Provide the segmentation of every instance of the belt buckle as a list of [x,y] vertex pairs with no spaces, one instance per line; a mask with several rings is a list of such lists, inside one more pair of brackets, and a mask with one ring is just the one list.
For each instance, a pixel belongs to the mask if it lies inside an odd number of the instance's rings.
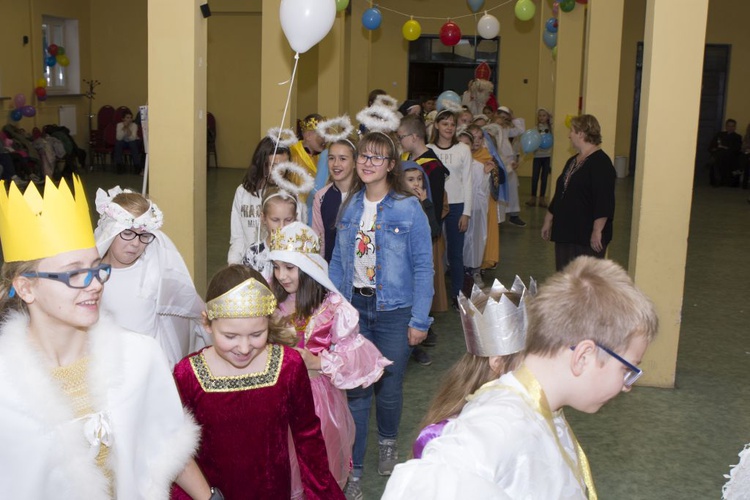
[[361,296],[369,298],[375,295],[375,289],[369,287],[359,288],[359,293]]

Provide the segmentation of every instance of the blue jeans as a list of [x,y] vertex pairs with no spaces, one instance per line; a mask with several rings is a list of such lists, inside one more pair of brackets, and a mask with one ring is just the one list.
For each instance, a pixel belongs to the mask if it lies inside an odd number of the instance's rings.
[[457,297],[462,288],[464,276],[463,252],[465,232],[458,231],[458,224],[463,212],[464,203],[449,204],[449,212],[444,220],[446,236],[447,254],[448,263],[450,267],[451,289],[451,298]]
[[376,416],[379,439],[396,439],[402,411],[403,397],[403,378],[412,349],[408,344],[408,324],[411,317],[411,307],[401,308],[389,311],[376,311],[376,296],[364,297],[355,292],[352,296],[351,304],[358,310],[360,316],[359,321],[360,333],[374,344],[386,358],[393,361],[393,365],[388,366],[380,380],[373,385],[366,388],[360,387],[347,391],[349,408],[356,426],[356,432],[353,450],[353,458],[354,476],[361,476],[363,467],[367,441],[370,409],[374,392],[376,400]]
[[140,140],[135,140],[131,141],[116,141],[114,151],[114,161],[116,165],[123,165],[123,148],[126,148],[130,151],[134,167],[138,169],[141,167]]

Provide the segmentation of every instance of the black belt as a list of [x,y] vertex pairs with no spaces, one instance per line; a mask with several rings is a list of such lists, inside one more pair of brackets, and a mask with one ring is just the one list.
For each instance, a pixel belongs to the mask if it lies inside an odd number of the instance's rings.
[[360,288],[354,287],[353,292],[364,297],[372,297],[374,296],[376,292],[375,288],[367,287]]

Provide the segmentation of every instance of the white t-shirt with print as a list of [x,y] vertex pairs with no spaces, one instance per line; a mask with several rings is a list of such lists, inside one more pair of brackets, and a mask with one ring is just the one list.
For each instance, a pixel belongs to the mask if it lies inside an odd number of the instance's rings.
[[356,288],[374,288],[376,285],[375,271],[376,261],[375,227],[377,216],[377,209],[378,205],[382,200],[371,202],[364,196],[364,208],[355,241],[354,272],[353,286]]

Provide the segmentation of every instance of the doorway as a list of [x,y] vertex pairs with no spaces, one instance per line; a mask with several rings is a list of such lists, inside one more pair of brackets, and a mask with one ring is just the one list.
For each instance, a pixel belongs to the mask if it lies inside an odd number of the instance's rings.
[[409,43],[408,99],[422,100],[436,97],[445,90],[452,90],[461,95],[467,88],[468,82],[474,78],[474,72],[478,64],[486,62],[490,68],[492,81],[495,87],[494,91],[496,94],[498,77],[497,72],[500,40],[497,38],[490,40],[473,37],[463,37],[456,46],[445,46],[436,35],[427,35]]
[[[723,127],[729,67],[731,52],[731,45],[723,44],[706,44],[704,55],[699,121],[695,162],[695,178],[707,178],[702,170],[710,158],[708,148],[711,140]],[[643,42],[639,42],[637,49],[635,79],[635,88],[633,108],[633,119],[631,128],[630,161],[630,171],[635,172],[642,77],[643,61]]]

